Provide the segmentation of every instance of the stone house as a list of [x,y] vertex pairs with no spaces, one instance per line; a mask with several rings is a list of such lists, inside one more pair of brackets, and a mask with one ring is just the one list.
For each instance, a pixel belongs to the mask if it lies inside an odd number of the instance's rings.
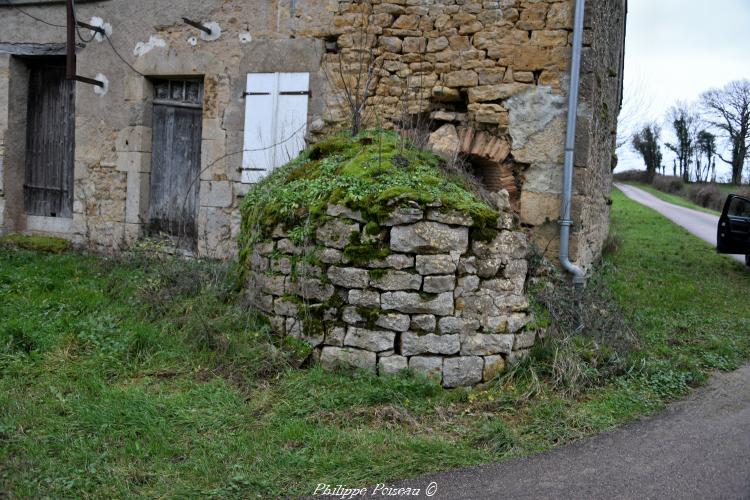
[[[490,189],[506,188],[523,225],[540,248],[556,253],[574,0],[242,0],[76,0],[76,19],[105,30],[105,35],[81,26],[76,34],[77,74],[100,82],[96,85],[65,80],[66,28],[65,0],[0,0],[0,232],[26,232],[56,235],[103,250],[121,250],[145,234],[168,234],[176,245],[201,256],[232,257],[239,228],[238,206],[255,181],[299,152],[302,147],[349,123],[351,98],[366,81],[366,122],[428,136],[433,147],[468,164]],[[585,268],[597,257],[606,236],[616,123],[621,98],[626,0],[590,0],[587,7],[574,183],[572,259]]]

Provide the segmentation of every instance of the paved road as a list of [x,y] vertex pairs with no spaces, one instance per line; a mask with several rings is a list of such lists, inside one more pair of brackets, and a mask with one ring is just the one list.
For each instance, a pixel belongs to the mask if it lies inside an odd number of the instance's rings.
[[[618,183],[614,185],[619,189],[629,198],[656,211],[676,224],[680,225],[691,233],[716,247],[717,230],[719,217],[710,214],[679,206],[666,202],[641,189],[628,185]],[[744,264],[744,256],[734,255],[730,257]]]
[[716,374],[707,386],[697,390],[686,400],[674,404],[658,415],[632,423],[614,431],[539,455],[498,464],[442,473],[402,482],[397,485],[419,487],[424,492],[430,483],[435,482],[438,491],[432,498],[459,499],[607,499],[750,499],[750,364],[734,372]]

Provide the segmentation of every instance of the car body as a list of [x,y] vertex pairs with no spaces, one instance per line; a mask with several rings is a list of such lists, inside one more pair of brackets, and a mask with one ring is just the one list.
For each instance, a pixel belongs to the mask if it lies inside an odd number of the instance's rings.
[[719,220],[717,238],[717,249],[719,253],[730,254],[744,254],[746,264],[750,267],[750,199],[737,195],[732,194],[728,196]]

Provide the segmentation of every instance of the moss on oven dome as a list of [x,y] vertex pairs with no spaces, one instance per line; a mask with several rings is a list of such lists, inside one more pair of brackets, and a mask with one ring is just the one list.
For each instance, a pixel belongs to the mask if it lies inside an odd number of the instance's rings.
[[477,228],[495,228],[499,213],[475,195],[463,179],[448,174],[442,166],[443,160],[429,152],[415,148],[399,135],[391,131],[369,130],[356,136],[336,135],[303,151],[298,158],[277,169],[255,186],[245,197],[241,210],[240,259],[245,260],[254,243],[271,239],[274,229],[281,224],[295,243],[301,243],[314,233],[317,224],[326,219],[326,211],[329,204],[342,205],[359,212],[370,227],[376,228],[388,217],[396,206],[440,206],[442,210],[457,210],[472,216]]

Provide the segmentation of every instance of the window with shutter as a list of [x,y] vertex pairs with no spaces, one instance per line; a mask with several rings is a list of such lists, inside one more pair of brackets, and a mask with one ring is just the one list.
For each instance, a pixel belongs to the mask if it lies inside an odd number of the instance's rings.
[[248,75],[245,96],[246,100],[242,174],[242,183],[256,183],[275,168],[285,164],[296,157],[304,149],[307,119],[309,92],[309,73],[258,73]]

